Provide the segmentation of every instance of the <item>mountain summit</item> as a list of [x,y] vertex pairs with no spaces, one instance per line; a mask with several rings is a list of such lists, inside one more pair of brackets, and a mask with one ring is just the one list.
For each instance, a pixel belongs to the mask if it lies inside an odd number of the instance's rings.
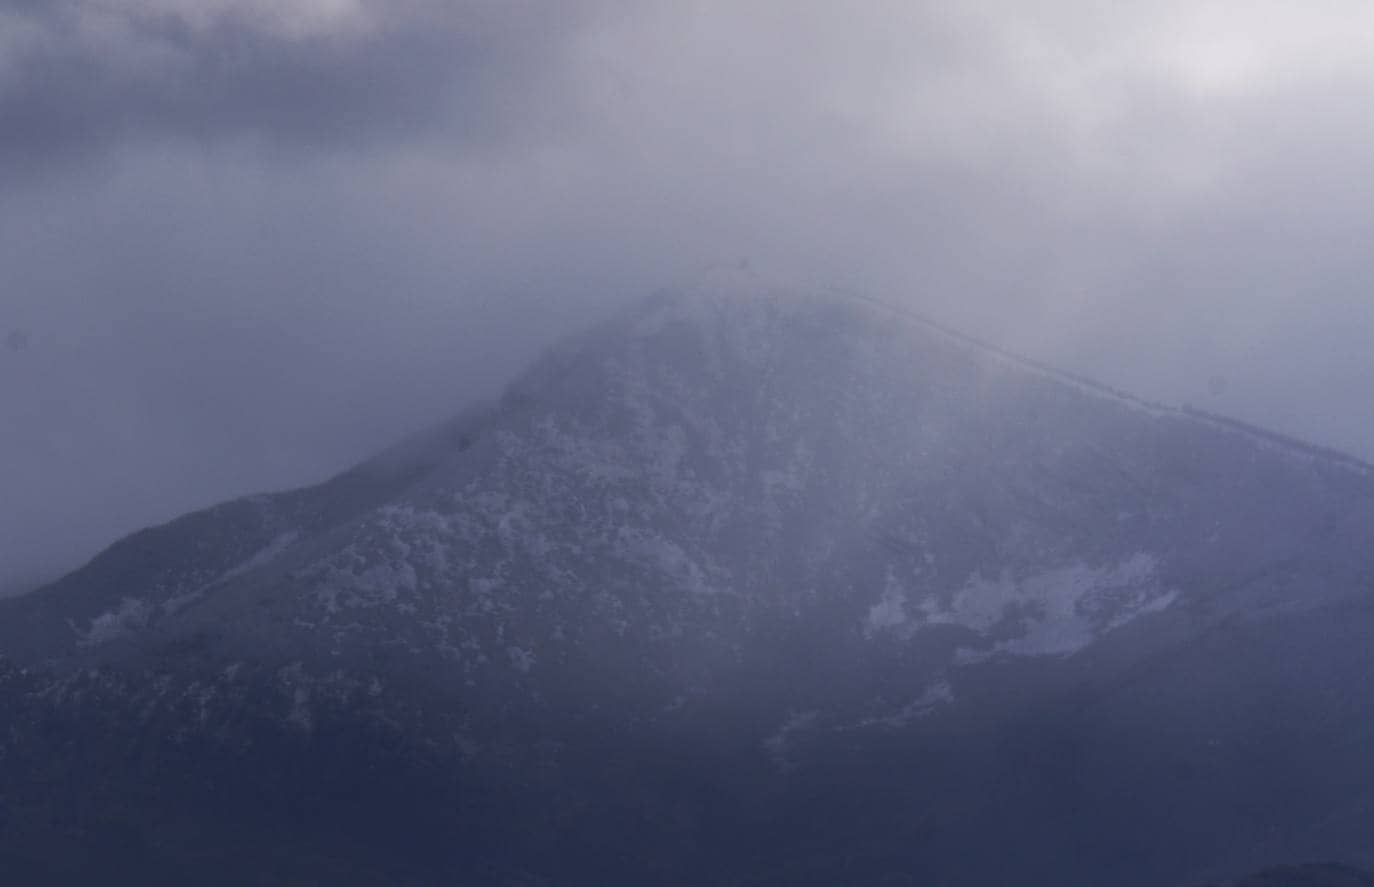
[[1365,464],[1214,417],[1152,405],[994,350],[928,321],[860,299],[748,293],[662,296],[549,353],[502,396],[314,488],[234,501],[125,538],[60,582],[0,606],[0,701],[11,729],[0,741],[0,791],[7,799],[0,863],[77,882],[109,867],[146,880],[205,870],[229,883],[731,883],[1175,884],[1306,857],[1368,862],[1374,818],[1374,720],[1359,689],[1374,671],[1374,480]]

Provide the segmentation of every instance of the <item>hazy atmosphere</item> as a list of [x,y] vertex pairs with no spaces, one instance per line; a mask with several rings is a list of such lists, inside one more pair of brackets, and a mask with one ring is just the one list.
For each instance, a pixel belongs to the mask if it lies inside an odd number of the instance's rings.
[[471,885],[475,887],[954,885],[973,887],[1374,887],[1374,415],[1368,390],[1374,371],[1374,6],[1366,2],[641,0],[0,0],[0,874],[21,885]]
[[1154,399],[1198,405],[1374,459],[1374,411],[1370,407],[1374,192],[1374,8],[1359,2],[884,3],[708,2],[428,2],[412,0],[0,0],[0,589],[49,578],[126,532],[232,496],[314,482],[505,383],[544,346],[632,299],[736,265],[810,288],[840,288],[918,307],[967,332]]

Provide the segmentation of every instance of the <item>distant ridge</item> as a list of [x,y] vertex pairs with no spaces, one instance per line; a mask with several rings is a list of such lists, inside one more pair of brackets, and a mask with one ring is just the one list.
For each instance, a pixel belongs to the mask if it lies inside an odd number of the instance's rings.
[[1088,377],[1010,350],[959,330],[919,310],[894,304],[878,298],[844,290],[833,290],[826,293],[835,297],[874,305],[895,315],[1020,367],[1057,380],[1081,390],[1092,392],[1127,405],[1157,414],[1189,418],[1243,433],[1258,440],[1313,457],[1343,465],[1366,474],[1374,473],[1374,464],[1341,450],[1308,441],[1241,420],[1185,404],[1175,406],[1147,399]]

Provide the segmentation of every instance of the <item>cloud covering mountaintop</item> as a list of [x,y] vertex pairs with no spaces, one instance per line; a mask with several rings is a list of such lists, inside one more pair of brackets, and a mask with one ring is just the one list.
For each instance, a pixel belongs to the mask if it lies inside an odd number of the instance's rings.
[[28,347],[0,349],[0,486],[11,504],[0,516],[1,569],[24,576],[67,568],[122,532],[228,496],[316,480],[507,380],[544,343],[632,298],[743,261],[815,287],[837,286],[920,307],[967,331],[1156,399],[1195,403],[1368,456],[1374,435],[1365,405],[1372,199],[1358,183],[1371,179],[1374,24],[1361,4],[1193,3],[872,3],[839,11],[829,2],[517,3],[3,0],[0,4],[0,337],[21,333]]

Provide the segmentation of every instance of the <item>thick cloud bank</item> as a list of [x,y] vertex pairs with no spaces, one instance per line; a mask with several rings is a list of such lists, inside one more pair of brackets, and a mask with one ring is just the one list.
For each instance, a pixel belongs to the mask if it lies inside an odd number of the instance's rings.
[[1374,261],[1370,257],[1374,14],[1362,3],[918,3],[670,2],[641,4],[331,0],[0,0],[0,576],[29,577],[67,567],[122,532],[228,496],[314,480],[498,387],[543,345],[633,297],[741,263],[817,288],[842,287],[917,306],[973,333],[1156,399],[1187,402],[1374,457],[1374,424],[1366,407]]

